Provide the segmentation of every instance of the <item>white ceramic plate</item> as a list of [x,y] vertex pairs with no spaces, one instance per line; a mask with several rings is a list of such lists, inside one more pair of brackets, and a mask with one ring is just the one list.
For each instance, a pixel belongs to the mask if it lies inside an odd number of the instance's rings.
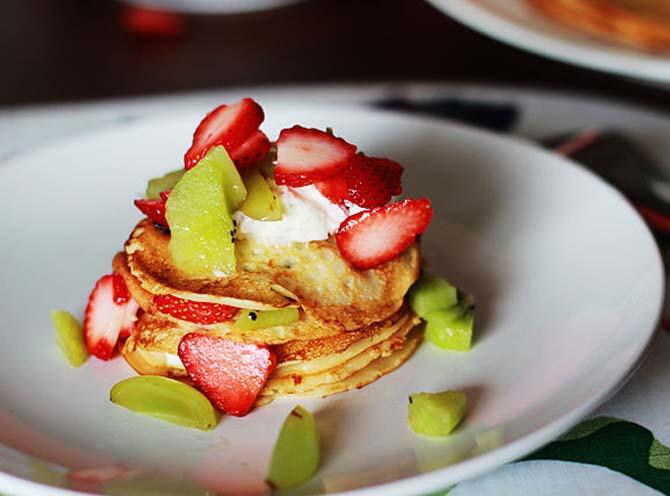
[[[398,371],[361,390],[301,403],[315,412],[323,437],[323,464],[317,476],[307,485],[306,494],[322,492],[375,495],[410,495],[430,492],[524,455],[561,434],[605,399],[628,378],[648,344],[659,314],[663,287],[660,257],[648,230],[619,194],[587,172],[562,159],[525,144],[456,125],[345,106],[334,107],[265,105],[269,136],[296,122],[310,126],[330,126],[369,154],[393,157],[405,165],[404,189],[411,196],[428,196],[434,203],[435,219],[423,242],[429,267],[477,297],[476,345],[470,353],[443,352],[424,343],[413,358]],[[94,280],[109,270],[111,259],[140,217],[130,201],[143,190],[146,179],[177,166],[203,110],[170,118],[128,123],[19,156],[0,167],[0,208],[3,213],[0,275],[3,282],[0,376],[0,491],[14,495],[67,494],[52,485],[65,484],[68,468],[120,466],[161,473],[137,483],[135,489],[161,481],[178,494],[188,479],[225,494],[263,494],[263,480],[277,431],[294,401],[277,402],[240,419],[225,417],[214,431],[202,433],[136,415],[108,402],[109,387],[134,372],[120,359],[104,363],[93,359],[80,369],[70,369],[57,350],[48,314],[52,308],[66,308],[80,315]],[[406,427],[406,399],[409,392],[465,389],[470,403],[466,422],[455,435],[443,441],[419,438]]]
[[586,67],[628,76],[659,82],[670,82],[670,54],[652,54],[634,50],[585,35],[551,20],[538,13],[524,0],[427,0],[437,8],[472,28],[496,39],[537,54]]

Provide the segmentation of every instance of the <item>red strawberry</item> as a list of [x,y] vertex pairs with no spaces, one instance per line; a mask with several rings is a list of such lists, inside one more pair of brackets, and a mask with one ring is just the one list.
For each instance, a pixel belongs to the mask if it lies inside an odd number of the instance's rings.
[[240,309],[233,307],[221,304],[188,300],[166,294],[155,296],[153,300],[159,311],[181,320],[204,325],[229,321],[237,315]]
[[86,345],[90,353],[99,358],[105,360],[110,359],[120,335],[128,333],[133,328],[139,306],[135,300],[128,294],[128,300],[122,303],[118,303],[119,295],[123,293],[120,285],[126,286],[122,278],[116,274],[108,274],[99,279],[89,297],[84,320],[84,334]]
[[215,146],[222,145],[229,152],[238,148],[251,136],[257,131],[264,118],[263,110],[252,98],[245,98],[236,103],[228,105],[221,105],[210,112],[200,123],[194,133],[192,144],[184,156],[185,166],[188,170],[195,166],[201,158],[205,156],[208,150]]
[[168,225],[167,221],[165,217],[166,212],[165,201],[162,199],[136,199],[134,202],[135,206],[153,222],[167,227]]
[[320,192],[334,203],[341,204],[346,200],[364,208],[373,208],[387,204],[393,196],[401,194],[402,190],[401,184],[402,166],[395,162],[387,159],[362,156],[356,156],[350,164],[339,174],[327,180],[315,184]]
[[328,179],[341,171],[355,157],[356,147],[342,139],[320,130],[304,128],[297,125],[291,128],[282,130],[277,141],[277,161],[275,171],[276,183],[296,187],[303,186]]
[[206,395],[217,409],[230,415],[243,416],[248,413],[276,364],[276,358],[273,352],[266,346],[237,342],[198,333],[189,333],[182,338],[178,347],[178,354],[190,377],[198,388]]
[[271,143],[267,136],[260,130],[253,134],[240,146],[230,151],[230,155],[238,169],[242,169],[248,167],[257,163],[264,158],[271,148]]
[[402,201],[355,214],[344,220],[338,230],[336,237],[337,244],[341,254],[357,269],[368,269],[395,258],[413,243],[416,236],[422,233],[427,227],[432,217],[433,210],[428,199],[407,199]]
[[113,299],[114,303],[121,305],[126,303],[132,298],[129,291],[122,276],[114,272],[112,275]]
[[172,191],[172,189],[170,189],[160,192],[160,197],[164,204],[166,203]]
[[137,7],[125,7],[121,14],[121,26],[128,32],[141,37],[154,38],[173,37],[181,35],[185,30],[185,24],[184,19],[181,15],[168,11]]
[[322,195],[329,199],[331,202],[342,205],[347,198],[347,185],[346,172],[337,175],[327,180],[315,183],[315,187],[320,191]]
[[359,156],[353,165],[347,170],[347,186],[346,199],[362,208],[374,208],[387,204],[393,196],[398,195],[402,192],[401,179],[403,168],[400,164],[390,160],[381,158]]

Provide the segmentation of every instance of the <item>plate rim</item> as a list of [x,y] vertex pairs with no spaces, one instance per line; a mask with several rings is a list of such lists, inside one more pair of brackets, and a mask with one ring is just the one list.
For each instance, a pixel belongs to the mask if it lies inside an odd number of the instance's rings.
[[[648,353],[660,321],[666,282],[663,273],[663,266],[661,254],[650,230],[642,218],[618,190],[578,163],[545,150],[528,140],[509,135],[503,135],[448,119],[413,114],[377,108],[356,103],[334,104],[301,103],[317,112],[350,112],[429,124],[434,126],[457,128],[473,135],[479,135],[488,141],[496,141],[506,146],[522,147],[527,152],[544,155],[551,160],[559,160],[566,167],[614,195],[624,208],[628,210],[643,229],[646,238],[653,248],[655,265],[653,276],[658,278],[657,310],[651,328],[640,342],[640,351],[620,373],[615,375],[611,385],[581,404],[550,422],[503,446],[442,468],[384,483],[341,492],[327,493],[336,496],[403,496],[441,490],[453,480],[463,481],[516,459],[549,442],[568,430],[618,391],[634,374]],[[0,173],[11,173],[11,169],[35,154],[46,153],[52,149],[75,145],[79,142],[115,131],[122,131],[127,127],[147,125],[196,116],[203,104],[188,110],[178,110],[158,116],[119,121],[48,142],[34,149],[24,150],[0,160]],[[97,496],[97,493],[86,493],[44,484],[0,471],[0,486],[3,491],[38,491],[42,494],[58,496],[72,496],[86,494]],[[295,102],[291,104],[271,99],[266,106],[277,108],[294,108]],[[461,474],[444,478],[445,471]],[[490,427],[504,427],[508,421]]]
[[670,81],[670,55],[663,58],[654,57],[643,52],[637,52],[602,42],[603,48],[611,48],[611,53],[593,47],[582,45],[559,36],[549,35],[516,23],[502,16],[496,14],[475,0],[425,0],[436,8],[466,26],[482,34],[498,41],[543,57],[552,59],[586,68],[654,82],[666,83]]

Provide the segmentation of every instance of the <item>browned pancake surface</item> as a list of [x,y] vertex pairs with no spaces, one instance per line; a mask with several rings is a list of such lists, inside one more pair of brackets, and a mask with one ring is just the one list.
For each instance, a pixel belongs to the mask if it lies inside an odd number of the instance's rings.
[[654,51],[670,50],[670,3],[666,0],[529,0],[530,3],[545,14],[565,24],[597,37],[603,38],[639,49]]
[[283,307],[299,302],[308,317],[335,331],[352,331],[388,318],[400,309],[409,288],[418,277],[420,266],[420,252],[416,243],[398,257],[375,268],[363,271],[357,270],[341,257],[333,240],[307,243],[296,243],[286,246],[270,246],[255,244],[248,240],[236,241],[238,272],[229,277],[209,280],[189,278],[175,267],[169,254],[169,236],[158,230],[145,220],[137,225],[125,246],[128,268],[144,290],[153,294],[171,294],[188,299],[197,299],[235,305],[224,298],[247,302],[247,308],[260,308],[254,302],[273,307]]

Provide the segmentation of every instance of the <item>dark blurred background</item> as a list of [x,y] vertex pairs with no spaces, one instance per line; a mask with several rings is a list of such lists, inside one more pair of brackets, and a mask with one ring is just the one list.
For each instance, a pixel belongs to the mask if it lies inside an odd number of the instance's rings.
[[670,92],[651,85],[567,65],[534,56],[486,38],[453,21],[422,0],[313,0],[253,13],[226,15],[145,16],[114,0],[4,0],[0,12],[0,64],[2,68],[0,105],[11,105],[92,99],[271,84],[412,80],[472,82],[556,89],[629,101],[660,110],[670,110]]

